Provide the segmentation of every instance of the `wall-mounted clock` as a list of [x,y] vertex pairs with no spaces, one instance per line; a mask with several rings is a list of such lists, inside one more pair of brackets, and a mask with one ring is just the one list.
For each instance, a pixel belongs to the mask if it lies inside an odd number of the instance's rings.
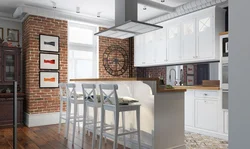
[[128,55],[126,51],[121,46],[117,45],[111,45],[113,46],[109,46],[105,51],[103,55],[103,64],[106,70],[110,75],[115,76],[119,76],[123,74],[127,71],[128,67]]

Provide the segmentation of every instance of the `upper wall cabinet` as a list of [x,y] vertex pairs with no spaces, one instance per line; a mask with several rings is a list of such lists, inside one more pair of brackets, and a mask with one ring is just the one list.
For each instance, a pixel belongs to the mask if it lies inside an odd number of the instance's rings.
[[[219,47],[219,32],[224,31],[225,23],[225,11],[221,8],[212,7],[196,12],[159,24],[164,27],[162,29],[135,37],[135,66],[140,67],[177,64],[194,63],[200,62],[219,61],[220,54]],[[137,42],[140,41],[136,38],[143,38],[140,36],[144,36],[144,42]],[[138,44],[145,44],[143,45],[136,45]],[[144,61],[142,62],[142,58]],[[138,49],[143,48],[145,49]]]

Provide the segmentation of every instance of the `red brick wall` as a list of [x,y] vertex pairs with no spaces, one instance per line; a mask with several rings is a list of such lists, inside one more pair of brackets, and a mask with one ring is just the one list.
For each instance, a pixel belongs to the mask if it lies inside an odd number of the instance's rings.
[[166,66],[159,66],[155,67],[146,67],[136,68],[137,73],[137,77],[140,78],[157,78],[161,76],[164,80],[164,83],[166,83]]
[[60,71],[59,69],[60,77],[60,82],[67,82],[67,34],[67,21],[58,20],[54,19],[36,16],[29,15],[23,23],[23,50],[24,72],[24,76],[25,80],[24,87],[26,95],[26,105],[25,112],[33,114],[40,113],[44,113],[59,112],[59,93],[58,95],[59,90],[58,88],[52,89],[40,89],[39,86],[39,34],[45,34],[59,36],[60,38]]
[[[124,40],[112,38],[103,37],[99,37],[99,78],[115,78],[113,77],[128,78],[129,76],[129,69],[127,69],[127,70],[123,75],[119,76],[113,76],[108,73],[103,65],[103,55],[106,49],[111,46],[116,45],[118,45],[122,47],[127,53],[129,56],[129,47],[130,43],[129,39],[124,39]],[[132,61],[128,62],[128,67],[131,65],[134,73],[134,62],[133,53],[131,53],[131,60]],[[104,30],[106,28],[100,28],[100,30]],[[132,41],[132,47],[134,47]],[[132,73],[133,75],[135,74],[133,73]]]

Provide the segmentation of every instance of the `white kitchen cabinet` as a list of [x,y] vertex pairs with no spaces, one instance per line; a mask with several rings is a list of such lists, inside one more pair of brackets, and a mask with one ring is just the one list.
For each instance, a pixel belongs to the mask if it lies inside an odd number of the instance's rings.
[[181,27],[181,35],[182,41],[181,45],[182,60],[192,60],[196,58],[197,57],[196,50],[196,19],[192,17],[188,18],[188,19],[182,22]]
[[172,23],[172,24],[168,26],[167,31],[167,44],[168,56],[168,60],[171,62],[179,61],[181,58],[181,39],[180,24],[178,23],[179,24]]
[[155,62],[155,58],[154,49],[155,49],[153,40],[154,40],[155,35],[155,31],[154,31],[144,34],[145,41],[145,45],[144,49],[145,51],[141,54],[145,54],[145,64],[153,64]]
[[198,57],[196,58],[203,59],[212,58],[214,57],[215,49],[214,44],[215,46],[215,41],[214,18],[215,17],[210,14],[207,14],[197,17],[197,41],[197,49]]
[[193,106],[195,105],[194,102],[194,91],[190,90],[189,90],[185,92],[185,126],[189,126],[194,127],[194,114],[195,116],[194,111],[195,107]]
[[202,129],[213,131],[217,131],[218,129],[218,102],[217,100],[205,99],[195,99],[195,127]]
[[229,127],[228,123],[229,125],[228,115],[228,111],[224,111],[224,133],[228,134]]
[[135,40],[134,43],[135,41],[134,46],[134,65],[137,66],[141,66],[145,64],[145,54],[143,54],[145,51],[144,47],[145,45],[144,41],[145,43],[144,35],[140,35],[136,36],[134,40]]
[[156,64],[163,64],[167,62],[167,33],[166,28],[164,24],[158,24],[163,26],[163,28],[155,31],[155,37],[153,43],[154,41],[154,47],[156,47],[152,49],[154,49],[155,56],[154,54],[155,58],[154,59]]

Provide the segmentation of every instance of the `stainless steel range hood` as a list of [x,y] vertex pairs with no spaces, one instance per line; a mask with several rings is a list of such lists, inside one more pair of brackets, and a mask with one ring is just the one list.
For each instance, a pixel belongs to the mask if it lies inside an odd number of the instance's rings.
[[155,25],[137,21],[137,4],[138,4],[137,0],[115,0],[115,26],[103,31],[97,33],[94,35],[101,36],[115,38],[124,39],[135,36],[137,35],[146,33],[152,31],[162,28],[162,26]]

